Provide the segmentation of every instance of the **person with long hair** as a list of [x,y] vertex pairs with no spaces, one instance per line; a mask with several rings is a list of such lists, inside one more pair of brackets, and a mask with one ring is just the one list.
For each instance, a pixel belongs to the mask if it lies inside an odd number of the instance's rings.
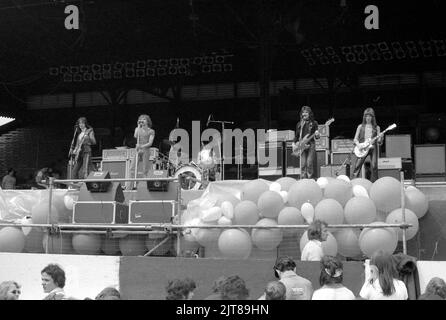
[[320,273],[319,282],[321,287],[313,292],[312,300],[355,300],[355,296],[351,290],[347,288],[343,285],[343,265],[341,261],[337,258],[332,256],[324,256],[321,262],[321,269]]
[[365,281],[361,289],[360,294],[361,297],[368,300],[408,300],[408,293],[404,282],[398,279],[398,275],[391,255],[381,250],[374,253],[370,260],[366,260],[365,265]]
[[307,230],[307,235],[309,240],[304,247],[301,253],[301,261],[321,261],[324,255],[322,246],[322,242],[327,240],[328,235],[327,224],[326,222],[319,220],[314,220],[309,226]]
[[18,300],[20,296],[21,292],[20,288],[22,287],[16,282],[14,281],[5,281],[1,283],[0,284],[0,300]]
[[319,138],[318,125],[317,121],[315,121],[312,109],[308,106],[303,106],[300,111],[300,121],[296,124],[296,128],[294,142],[294,147],[298,142],[302,142],[302,140],[306,135],[310,136],[314,134],[316,135],[308,142],[308,148],[302,150],[300,156],[301,176],[300,174],[301,179],[306,179],[304,178],[312,179],[314,175],[314,162],[316,159],[316,149],[315,138],[318,139]]
[[91,158],[92,154],[92,150],[91,146],[96,144],[95,134],[93,128],[90,126],[86,117],[81,117],[76,121],[75,132],[75,136],[73,142],[71,146],[69,155],[73,164],[71,172],[71,179],[78,179],[87,178],[90,171],[92,171],[93,166]]
[[[368,139],[372,139],[380,134],[380,128],[377,124],[375,114],[373,108],[365,108],[363,115],[362,123],[357,127],[354,139],[354,143],[357,147]],[[381,145],[383,140],[382,137],[380,137],[364,157],[357,159],[354,167],[353,174],[353,178],[358,178],[361,170],[364,163],[369,156],[370,160],[370,180],[373,182],[377,180],[378,176],[378,170],[377,166],[378,156],[378,145]]]
[[[131,159],[131,170],[130,174],[133,179],[135,176],[135,169],[140,170],[139,164],[142,163],[142,169],[144,177],[147,177],[150,167],[152,163],[150,160],[150,149],[152,145],[155,136],[155,132],[152,128],[152,121],[149,115],[143,114],[138,117],[137,126],[134,131],[134,137],[136,140],[136,155],[134,159]],[[132,184],[126,184],[128,189]],[[136,165],[138,162],[138,166]]]

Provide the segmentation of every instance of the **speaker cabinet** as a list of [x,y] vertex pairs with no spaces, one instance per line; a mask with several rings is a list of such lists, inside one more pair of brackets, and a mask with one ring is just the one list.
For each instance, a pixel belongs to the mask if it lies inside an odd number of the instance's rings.
[[402,134],[400,135],[386,135],[385,138],[386,157],[390,158],[399,157],[403,159],[411,159],[412,157],[411,146],[412,148],[411,135],[409,134]]
[[349,166],[333,165],[325,165],[320,167],[320,177],[333,177],[335,178],[340,175],[344,175],[349,176],[350,174],[349,170]]
[[129,208],[130,212],[129,217],[129,224],[148,223],[170,223],[172,219],[175,215],[176,210],[175,206],[176,202],[174,201],[165,201],[153,200],[137,201],[129,200]]
[[[352,166],[355,162],[356,161],[356,157],[353,153],[349,152],[332,152],[331,157],[331,164],[336,165],[340,165],[344,163],[351,153],[351,162]],[[347,162],[348,164],[348,159]]]
[[114,201],[78,201],[74,203],[73,210],[73,223],[89,223],[112,224],[124,224],[128,223],[129,215],[129,207],[125,204]]
[[[415,145],[415,167],[416,179],[420,176],[428,177],[427,176],[443,179],[446,177],[446,144],[423,144],[421,145]],[[438,182],[438,179],[434,180]]]

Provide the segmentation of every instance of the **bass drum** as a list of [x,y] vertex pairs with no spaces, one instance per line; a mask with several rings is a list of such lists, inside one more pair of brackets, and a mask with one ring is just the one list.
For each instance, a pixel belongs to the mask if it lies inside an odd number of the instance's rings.
[[183,178],[184,179],[180,179],[180,182],[182,190],[198,190],[201,186],[201,174],[200,170],[196,167],[192,165],[183,165],[175,171],[174,178],[178,178],[181,174]]

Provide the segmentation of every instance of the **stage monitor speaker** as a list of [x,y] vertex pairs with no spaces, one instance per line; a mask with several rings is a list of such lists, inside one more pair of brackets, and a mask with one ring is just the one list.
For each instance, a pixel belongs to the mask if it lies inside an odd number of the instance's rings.
[[[78,201],[114,201],[122,203],[126,200],[120,183],[116,182],[105,181],[103,182],[87,182],[81,185],[79,193]],[[102,179],[106,180],[106,177],[110,178],[107,172],[91,172],[87,179]]]
[[86,182],[86,184],[88,191],[93,192],[107,192],[111,186],[111,182],[110,181],[106,181],[104,180],[110,179],[110,175],[108,171],[93,171],[88,175],[87,180],[94,180],[101,179],[105,181],[97,182],[98,181],[90,182]]
[[129,217],[129,209],[128,205],[114,201],[75,201],[73,208],[73,223],[89,223],[112,224],[124,224],[128,223]]
[[386,157],[390,158],[399,157],[403,159],[411,159],[412,157],[411,146],[412,148],[411,135],[409,134],[402,134],[400,135],[386,135],[385,138]]
[[421,145],[415,145],[415,171],[416,175],[423,175],[442,176],[446,175],[446,144],[423,144]]
[[178,201],[178,192],[179,182],[175,181],[168,183],[166,191],[162,192],[149,190],[148,185],[145,181],[139,181],[137,184],[137,191],[134,200],[140,201],[143,200],[169,200]]
[[[168,188],[169,181],[149,181],[151,180],[147,181],[147,189],[150,191],[160,191],[165,192],[169,189]],[[167,178],[168,176],[168,171],[166,170],[149,170],[149,172],[147,178]]]

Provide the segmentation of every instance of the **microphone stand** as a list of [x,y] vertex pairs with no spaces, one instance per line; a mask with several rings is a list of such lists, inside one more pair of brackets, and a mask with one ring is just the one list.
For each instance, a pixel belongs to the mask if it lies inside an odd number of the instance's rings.
[[[135,149],[135,171],[134,176],[135,180],[137,178],[138,170],[139,155],[137,147]],[[139,129],[141,128],[140,124],[138,124],[137,139],[137,146],[139,146],[140,142],[140,131]],[[136,188],[137,186],[137,182],[135,181],[133,185],[133,188]]]
[[[234,124],[234,122],[228,121],[221,121],[215,120],[211,120],[207,122],[210,123],[217,123],[221,124],[222,128],[222,137],[220,149],[223,150],[224,136],[224,132],[225,124]],[[220,160],[221,170],[221,180],[224,180],[224,165],[225,161],[223,153],[220,150],[220,154],[221,158]]]
[[72,140],[70,146],[69,156],[68,169],[68,179],[72,179],[72,172],[74,164],[73,163],[73,155],[71,154],[71,150],[74,149],[75,145],[75,140],[78,129],[78,127],[76,124]]

